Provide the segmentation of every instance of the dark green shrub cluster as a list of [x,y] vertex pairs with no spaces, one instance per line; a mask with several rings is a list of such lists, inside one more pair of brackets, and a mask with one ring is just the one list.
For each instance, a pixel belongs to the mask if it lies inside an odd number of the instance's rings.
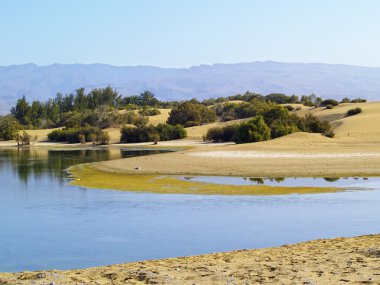
[[146,142],[165,141],[170,140],[181,139],[186,137],[186,131],[182,125],[178,125],[174,126],[166,124],[159,124],[156,126],[151,125],[135,127],[130,126],[126,126],[121,129],[121,137],[120,141],[128,143]]
[[321,133],[332,138],[334,135],[328,122],[323,122],[315,116],[309,115],[303,118],[290,113],[287,109],[281,106],[273,106],[261,115],[259,115],[245,122],[238,124],[227,126],[222,128],[218,127],[212,128],[207,132],[206,139],[213,141],[234,141],[238,143],[254,142],[276,138],[296,132],[301,131],[306,132]]
[[329,104],[327,106],[326,104],[326,109],[332,109],[335,107],[333,105]]
[[219,127],[214,127],[209,129],[205,137],[207,140],[217,142],[229,141],[233,141],[233,138],[235,133],[236,125],[227,125],[229,126]]
[[115,127],[120,126],[126,124],[133,124],[137,125],[146,124],[148,120],[145,116],[138,115],[133,112],[119,113],[111,110],[100,108],[93,111],[76,112],[76,111],[64,113],[61,117],[60,124],[58,124],[64,126],[67,128],[76,128],[89,126],[98,127],[102,129],[110,127]]
[[351,99],[351,103],[364,103],[368,101],[365,99],[357,98],[352,100]]
[[283,106],[289,111],[293,111],[296,109],[294,107],[290,105],[285,105],[287,106]]
[[346,115],[348,116],[352,116],[358,114],[362,112],[362,109],[359,107],[355,108],[354,108],[347,111]]
[[358,98],[351,100],[350,98],[346,97],[342,99],[341,102],[342,103],[364,103],[368,101],[366,99]]
[[83,128],[63,129],[55,130],[48,134],[48,139],[52,141],[60,142],[79,143],[90,142],[102,144],[108,144],[110,140],[109,134],[107,132],[103,131],[99,128],[95,127],[81,127]]
[[322,106],[326,106],[330,105],[333,106],[337,106],[339,104],[338,101],[337,101],[333,99],[325,99],[327,100],[323,100],[320,104]]
[[214,110],[207,107],[201,104],[188,101],[179,104],[178,106],[174,107],[170,113],[167,123],[171,125],[182,125],[186,127],[201,125],[207,123],[214,122],[216,119],[216,115]]
[[16,119],[12,116],[3,116],[1,117],[0,118],[0,139],[7,140],[11,140],[15,138],[15,136],[22,127],[21,126]]
[[139,114],[143,116],[153,116],[161,114],[160,110],[159,110],[156,108],[143,108],[139,110]]

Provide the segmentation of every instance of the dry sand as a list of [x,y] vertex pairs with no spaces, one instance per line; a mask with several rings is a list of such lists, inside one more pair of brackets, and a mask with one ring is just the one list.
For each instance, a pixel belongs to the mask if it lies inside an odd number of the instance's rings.
[[92,167],[98,170],[121,173],[136,173],[135,166],[141,166],[138,173],[153,174],[215,175],[255,177],[293,177],[297,176],[310,177],[368,176],[375,176],[380,175],[380,143],[363,141],[359,144],[355,142],[337,138],[331,139],[318,134],[296,133],[289,136],[266,142],[237,145],[220,145],[216,144],[211,148],[195,148],[174,153],[169,153],[152,156],[138,157],[104,162],[93,164]]
[[342,238],[318,240],[272,248],[249,250],[244,250],[187,257],[147,261],[91,268],[79,270],[61,271],[54,270],[50,271],[11,273],[0,273],[0,284],[32,284],[36,285],[45,284],[63,284],[67,285],[92,284],[380,284],[380,235],[371,235],[352,238]]
[[[342,104],[330,110],[323,108],[304,108],[295,112],[302,116],[309,112],[325,120],[329,120],[334,127],[336,138],[328,138],[318,134],[296,133],[280,138],[265,142],[236,145],[215,145],[213,149],[197,148],[181,152],[145,157],[131,158],[123,160],[110,161],[93,165],[97,170],[122,173],[135,173],[135,166],[141,166],[140,173],[152,174],[221,175],[267,177],[306,176],[332,177],[343,176],[375,176],[380,175],[380,103]],[[197,138],[206,132],[208,128],[221,123],[207,125],[188,129],[193,138]],[[344,117],[349,108],[362,107],[363,113],[350,117]]]

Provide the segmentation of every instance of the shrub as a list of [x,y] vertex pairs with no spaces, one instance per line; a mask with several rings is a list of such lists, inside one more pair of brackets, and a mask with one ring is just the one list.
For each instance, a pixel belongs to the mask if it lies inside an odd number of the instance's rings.
[[174,107],[170,113],[167,123],[171,125],[177,125],[179,124],[185,126],[191,126],[200,125],[204,123],[213,122],[216,120],[216,116],[215,111],[201,104],[189,102],[184,102],[179,104],[175,107]]
[[145,116],[153,116],[161,114],[160,110],[159,110],[155,108],[143,108],[139,110],[139,114]]
[[0,117],[0,139],[9,140],[11,140],[15,138],[15,136],[21,128],[21,126],[16,119],[12,116],[6,116],[4,117]]
[[327,131],[322,134],[327,137],[332,138],[336,135],[335,134],[334,132],[330,130],[331,131]]
[[206,139],[211,141],[218,142],[224,141],[224,135],[223,128],[219,127],[213,127],[208,130],[206,135]]
[[160,124],[155,127],[153,125],[137,127],[126,126],[121,129],[121,137],[120,141],[128,143],[147,142],[152,142],[160,140],[163,141],[186,138],[186,132],[183,126],[179,125],[173,126],[165,124]]
[[355,108],[354,108],[347,111],[346,115],[348,116],[352,116],[358,114],[362,112],[362,109],[359,107]]
[[235,133],[233,140],[237,143],[257,142],[260,141],[269,140],[270,138],[270,129],[266,124],[263,117],[261,116],[257,116],[252,119],[246,122],[245,122],[238,124]]
[[229,141],[233,141],[233,140],[237,126],[238,125],[227,125],[229,126],[221,127],[214,127],[209,129],[206,134],[205,139],[216,142]]
[[365,99],[357,98],[352,100],[351,99],[351,103],[364,103],[368,101]]
[[153,125],[148,125],[150,126],[134,127],[126,126],[121,129],[121,142],[131,143],[144,142],[153,142],[159,140],[159,135],[157,131]]
[[81,128],[65,129],[59,130],[55,130],[48,134],[49,140],[60,142],[65,141],[71,143],[98,142],[96,141],[103,142],[109,142],[105,138],[109,137],[107,133],[96,127],[83,127]]
[[294,107],[290,105],[285,105],[287,106],[283,106],[289,111],[293,111],[294,109]]
[[109,144],[110,140],[110,136],[108,132],[103,131],[101,132],[100,133],[97,139],[97,141],[100,143],[98,144],[104,145]]
[[352,101],[347,97],[346,97],[342,99],[341,102],[342,103],[349,103]]
[[83,144],[86,142],[85,135],[81,134],[79,134],[78,137],[80,143]]
[[338,101],[337,101],[333,99],[325,99],[327,100],[323,100],[320,104],[321,106],[325,106],[329,105],[336,106],[339,104]]
[[326,109],[332,109],[335,107],[333,105],[329,104],[327,106],[326,104]]
[[163,141],[173,140],[185,138],[187,134],[186,135],[186,130],[182,127],[184,126],[178,125],[174,126],[166,124],[158,124],[156,127],[156,129],[160,137],[160,140]]
[[322,121],[318,118],[310,114],[306,116],[304,120],[305,120],[304,129],[299,128],[301,129],[300,130],[308,132],[317,133],[326,133],[330,131],[332,129],[331,128],[330,124],[326,121]]

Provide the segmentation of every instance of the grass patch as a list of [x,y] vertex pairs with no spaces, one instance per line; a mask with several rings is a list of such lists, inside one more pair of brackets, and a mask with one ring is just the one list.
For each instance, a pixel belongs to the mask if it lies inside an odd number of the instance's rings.
[[345,188],[335,187],[286,187],[259,185],[223,185],[181,180],[175,176],[165,175],[135,174],[125,174],[106,172],[95,169],[89,164],[72,167],[69,170],[75,179],[69,183],[72,185],[81,186],[90,188],[107,189],[137,192],[142,192],[162,194],[189,194],[212,195],[277,195],[300,194],[306,194],[329,193],[343,191],[347,190]]

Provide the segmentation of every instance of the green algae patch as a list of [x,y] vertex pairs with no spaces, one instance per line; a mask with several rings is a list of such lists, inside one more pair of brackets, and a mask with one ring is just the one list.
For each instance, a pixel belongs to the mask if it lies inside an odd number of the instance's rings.
[[299,194],[306,194],[329,193],[343,191],[347,190],[345,188],[335,187],[286,187],[276,186],[254,185],[229,185],[215,184],[182,180],[175,176],[167,175],[141,174],[127,174],[108,172],[98,170],[89,165],[82,165],[73,167],[69,170],[74,179],[69,184],[91,188],[119,190],[125,191],[154,193],[163,194],[189,194],[212,195],[276,195]]

